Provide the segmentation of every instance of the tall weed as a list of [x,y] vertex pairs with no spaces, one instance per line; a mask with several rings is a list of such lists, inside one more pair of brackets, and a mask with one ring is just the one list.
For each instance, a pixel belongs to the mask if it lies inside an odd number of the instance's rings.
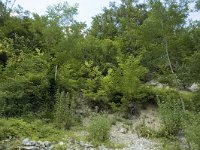
[[180,130],[182,126],[182,122],[183,112],[180,101],[175,92],[171,92],[173,93],[168,93],[167,95],[163,95],[159,97],[158,98],[158,103],[160,115],[160,117],[163,123],[163,128],[164,134],[168,136],[169,135],[176,135]]
[[91,122],[90,126],[88,128],[89,135],[89,139],[93,141],[104,142],[108,140],[110,135],[111,122],[104,116],[99,116],[101,115],[94,117]]
[[75,112],[74,107],[75,107],[75,103],[74,99],[70,97],[69,93],[61,92],[57,92],[56,95],[56,100],[54,116],[54,120],[56,124],[57,127],[62,128],[68,129],[73,125],[74,121]]

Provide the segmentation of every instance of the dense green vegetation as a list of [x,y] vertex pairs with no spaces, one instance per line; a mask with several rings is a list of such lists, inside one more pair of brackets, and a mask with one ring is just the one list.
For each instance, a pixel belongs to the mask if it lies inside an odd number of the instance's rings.
[[[133,115],[139,115],[140,108],[149,103],[150,103],[158,106],[164,126],[159,133],[153,134],[147,133],[156,137],[169,137],[177,135],[182,130],[189,143],[195,147],[200,148],[199,137],[200,119],[200,90],[192,93],[187,91],[189,86],[200,81],[200,21],[188,21],[188,16],[190,12],[191,1],[168,1],[150,0],[145,3],[139,3],[133,0],[122,0],[119,6],[114,3],[110,3],[110,7],[104,9],[102,13],[94,17],[90,28],[87,28],[85,23],[76,21],[74,18],[77,13],[77,6],[69,6],[67,2],[48,7],[46,15],[32,14],[20,7],[14,9],[0,0],[0,117],[0,140],[4,140],[11,136],[14,138],[28,136],[18,132],[17,125],[25,130],[30,131],[29,136],[32,137],[33,125],[38,126],[38,123],[29,124],[30,119],[40,119],[48,123],[55,124],[55,128],[68,129],[81,123],[81,119],[89,108],[98,112],[106,111],[110,113],[121,113],[125,118],[129,118]],[[105,118],[98,117],[103,121],[94,120],[89,130],[91,139],[103,141],[108,140],[110,124]],[[169,86],[169,88],[161,88],[155,87],[148,83],[155,81]],[[44,130],[50,130],[48,134],[57,134],[57,130],[51,132],[53,125]],[[195,11],[199,11],[199,1],[196,1]],[[105,130],[105,134],[101,135],[104,132],[99,132],[99,128]],[[42,131],[43,128],[37,131],[39,137]],[[10,119],[12,118],[20,118],[21,120]],[[96,137],[98,132],[100,135]]]

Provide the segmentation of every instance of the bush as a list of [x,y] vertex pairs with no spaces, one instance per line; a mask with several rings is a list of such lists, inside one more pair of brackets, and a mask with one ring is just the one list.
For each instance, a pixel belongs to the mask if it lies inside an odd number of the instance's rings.
[[109,139],[110,134],[111,122],[104,116],[97,116],[93,118],[89,127],[88,128],[89,135],[89,139],[93,141],[104,142]]
[[182,106],[178,96],[176,95],[178,95],[175,91],[171,91],[171,93],[166,92],[165,94],[161,95],[158,96],[158,103],[160,115],[162,121],[164,126],[165,135],[176,135],[181,128],[182,123],[181,125],[183,115],[183,111],[181,106]]
[[74,112],[75,103],[74,99],[70,97],[69,93],[61,92],[62,93],[58,92],[57,92],[56,96],[56,100],[54,116],[54,120],[56,124],[57,127],[62,128],[68,129],[74,124],[75,110]]
[[184,120],[184,131],[186,138],[190,144],[193,148],[191,149],[200,149],[200,131],[199,133],[200,125],[200,114],[198,113],[188,112],[185,117]]
[[143,122],[137,126],[136,127],[136,131],[138,136],[140,137],[151,138],[156,136],[156,134],[155,136],[156,132],[146,126],[144,122]]
[[30,138],[36,140],[46,140],[55,141],[59,141],[63,135],[64,131],[63,133],[62,130],[57,130],[50,124],[45,124],[41,121],[39,120],[33,121],[30,123],[23,121],[25,120],[19,119],[15,119],[9,118],[11,119],[0,119],[0,141],[8,139],[25,138],[29,137]]
[[180,143],[176,140],[172,140],[174,141],[167,139],[162,139],[161,142],[162,140],[162,144],[160,148],[162,150],[182,150],[181,146],[180,148]]
[[200,90],[199,90],[197,91],[196,91],[193,98],[194,110],[198,112],[200,112]]
[[52,106],[51,96],[49,94],[50,85],[47,77],[49,65],[44,59],[44,56],[27,54],[18,57],[22,60],[18,60],[14,56],[9,59],[5,68],[1,73],[0,80],[0,105],[5,106],[3,108],[0,106],[0,112],[2,116],[7,117],[20,117],[25,114],[30,113],[34,113],[38,114],[38,112],[45,107],[46,109],[51,110]]

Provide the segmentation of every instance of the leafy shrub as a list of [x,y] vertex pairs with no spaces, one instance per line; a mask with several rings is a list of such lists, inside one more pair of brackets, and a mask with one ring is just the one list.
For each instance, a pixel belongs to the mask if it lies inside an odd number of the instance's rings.
[[57,91],[56,98],[56,102],[55,106],[54,119],[57,127],[62,128],[68,129],[73,125],[74,121],[75,113],[74,109],[75,103],[74,99],[70,97],[69,93],[61,92],[62,93],[58,92]]
[[193,98],[194,110],[198,112],[200,112],[200,90],[199,90],[197,91],[196,91]]
[[44,107],[52,109],[52,101],[50,101],[51,97],[49,95],[49,84],[47,78],[47,73],[49,66],[42,55],[23,54],[16,58],[14,56],[9,59],[0,79],[1,84],[0,85],[0,104],[4,103],[4,109],[0,108],[2,116],[11,117],[21,116],[24,114],[32,112],[36,112],[40,111],[40,109]]
[[93,101],[98,101],[99,99],[102,95],[102,94],[97,92],[97,89],[99,89],[102,76],[102,74],[99,68],[99,66],[95,66],[93,62],[94,61],[86,61],[84,65],[81,67],[81,71],[83,72],[85,86],[84,87],[82,90],[84,97]]
[[0,119],[0,140],[20,138],[26,138],[28,137],[37,140],[39,139],[44,140],[58,141],[63,135],[63,131],[61,130],[57,130],[50,124],[44,124],[42,121],[38,120],[34,121],[30,123],[23,121],[25,120],[19,119],[15,119],[9,118],[11,119]]
[[59,72],[57,79],[57,81],[56,81],[59,88],[64,90],[67,91],[77,90],[78,86],[79,86],[77,82],[79,81],[77,79],[78,75],[75,65],[78,65],[76,64],[72,64],[68,63],[66,64],[62,64],[64,65],[60,66],[58,72]]
[[170,141],[172,140],[166,139],[162,139],[162,144],[160,148],[162,150],[182,150],[181,146],[180,148],[180,143],[176,140]]
[[138,136],[148,138],[154,137],[155,135],[155,131],[154,131],[146,126],[144,122],[142,123],[137,126],[136,127],[136,131]]
[[181,129],[181,123],[183,115],[183,113],[180,100],[179,99],[178,94],[174,91],[171,90],[170,94],[169,92],[170,90],[164,94],[158,96],[158,103],[160,115],[162,121],[164,126],[165,135],[173,135],[177,134],[180,129]]
[[144,87],[140,81],[144,76],[146,74],[147,70],[146,68],[140,65],[141,55],[135,57],[132,55],[127,56],[119,52],[118,57],[116,57],[117,63],[117,65],[109,68],[105,71],[103,73],[100,67],[95,65],[92,61],[87,62],[87,60],[81,69],[83,70],[84,74],[84,79],[85,87],[83,87],[82,91],[85,98],[90,100],[97,105],[104,108],[109,108],[111,107],[115,111],[121,110],[123,112],[127,111],[127,107],[128,107],[130,101],[139,101],[143,99],[146,95],[146,90],[144,93]]
[[186,138],[188,141],[189,142],[190,142],[192,147],[194,148],[192,149],[200,149],[200,131],[199,133],[200,125],[200,115],[199,113],[189,112],[185,115],[184,122],[184,131]]
[[89,139],[93,141],[104,142],[109,139],[110,134],[111,122],[104,116],[97,116],[93,118],[89,127],[88,128],[89,135]]

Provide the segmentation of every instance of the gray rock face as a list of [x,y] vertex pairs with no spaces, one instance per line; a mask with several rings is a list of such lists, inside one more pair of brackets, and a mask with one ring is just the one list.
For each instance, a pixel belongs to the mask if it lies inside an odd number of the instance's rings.
[[36,146],[37,144],[37,142],[35,141],[30,141],[30,142],[32,146]]
[[127,133],[127,129],[125,128],[121,128],[120,127],[119,132],[125,134]]
[[23,140],[22,143],[22,147],[20,147],[20,149],[25,150],[52,150],[53,148],[53,144],[52,146],[51,142],[47,141],[43,142],[39,141],[37,142],[35,141],[31,141],[27,138]]
[[121,143],[127,145],[121,150],[160,150],[159,145],[153,141],[149,140],[151,139],[146,139],[138,136],[136,133],[132,133],[131,131],[126,131],[125,134],[123,130],[127,128],[125,128],[123,127],[123,123],[117,122],[115,126],[112,126],[111,133],[111,135],[110,140],[116,143]]
[[100,147],[99,145],[99,150],[107,150],[106,146],[105,145],[101,145]]
[[94,146],[91,144],[86,143],[85,146],[86,149],[91,148]]
[[44,144],[45,147],[50,147],[51,145],[52,144],[48,141],[45,141]]
[[35,146],[25,146],[20,149],[24,150],[39,150],[39,148]]
[[188,88],[191,92],[195,92],[199,89],[198,84],[194,83],[189,87]]
[[59,142],[59,145],[62,145],[60,146],[64,145],[64,142],[60,141],[62,142]]
[[29,139],[27,138],[22,141],[22,145],[27,146],[31,146],[31,143]]

